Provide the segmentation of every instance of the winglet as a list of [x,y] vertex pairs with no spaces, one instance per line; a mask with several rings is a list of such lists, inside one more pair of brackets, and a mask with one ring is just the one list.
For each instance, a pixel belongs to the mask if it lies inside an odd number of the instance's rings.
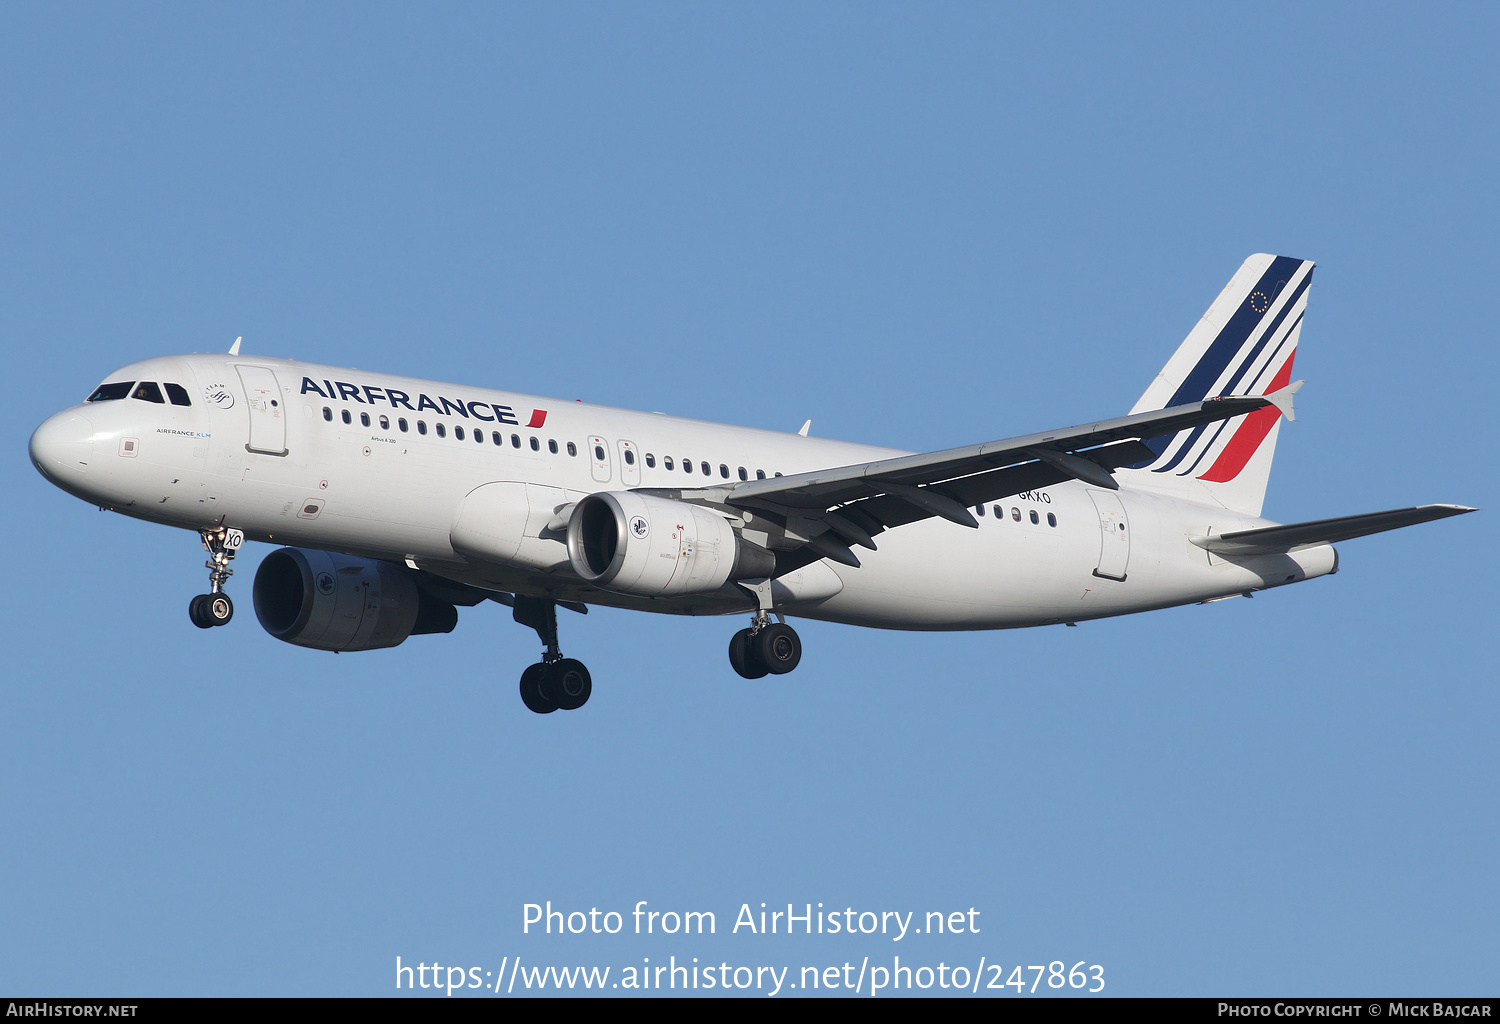
[[228,351],[228,354],[235,356],[239,355],[240,345],[242,341],[242,336],[237,338]]
[[799,436],[808,437],[808,432],[812,421],[808,418],[798,432]]
[[1298,380],[1276,391],[1264,396],[1289,421],[1295,421],[1295,416],[1293,404],[1293,396],[1305,384],[1305,380]]

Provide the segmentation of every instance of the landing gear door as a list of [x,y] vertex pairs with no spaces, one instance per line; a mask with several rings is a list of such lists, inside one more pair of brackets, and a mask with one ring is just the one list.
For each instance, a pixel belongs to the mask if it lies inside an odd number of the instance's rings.
[[628,487],[635,487],[641,484],[641,469],[638,452],[632,441],[620,440],[618,446],[621,468],[621,483]]
[[1123,505],[1115,492],[1089,489],[1088,493],[1096,508],[1099,517],[1101,546],[1095,576],[1120,581],[1126,580],[1130,548],[1130,538],[1127,519]]
[[273,371],[265,367],[245,365],[236,365],[245,392],[249,414],[249,440],[245,447],[250,452],[283,457],[289,453],[286,444],[286,421],[283,395]]

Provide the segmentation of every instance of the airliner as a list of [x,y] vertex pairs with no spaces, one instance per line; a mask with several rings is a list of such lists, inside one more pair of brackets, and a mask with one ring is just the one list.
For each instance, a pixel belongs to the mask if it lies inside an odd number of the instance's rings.
[[29,440],[32,463],[56,487],[106,510],[197,532],[208,555],[209,591],[190,600],[190,621],[205,629],[231,621],[230,566],[245,538],[281,546],[263,558],[251,587],[256,618],[274,638],[319,651],[350,652],[395,647],[412,635],[451,632],[460,608],[498,601],[537,634],[545,652],[520,675],[521,700],[534,713],[579,709],[593,692],[588,668],[560,652],[556,609],[586,612],[589,605],[689,615],[749,615],[728,645],[732,669],[748,679],[795,670],[803,648],[787,616],[904,630],[979,630],[1062,624],[1251,594],[1337,572],[1335,542],[1475,510],[1461,505],[1428,505],[1285,525],[1260,516],[1280,423],[1294,418],[1291,373],[1315,264],[1261,253],[1248,258],[1124,417],[922,454],[778,432],[243,354],[238,339],[226,354],[156,357],[112,372],[84,401],[47,419]]

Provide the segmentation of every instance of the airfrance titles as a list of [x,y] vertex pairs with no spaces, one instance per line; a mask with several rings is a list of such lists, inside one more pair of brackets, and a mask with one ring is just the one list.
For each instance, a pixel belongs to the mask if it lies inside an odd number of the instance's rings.
[[[512,406],[479,401],[452,400],[441,395],[435,400],[424,393],[417,394],[415,406],[409,393],[396,389],[326,380],[320,383],[304,376],[301,383],[300,395],[315,393],[326,399],[336,401],[349,401],[369,405],[384,402],[394,409],[403,408],[413,412],[429,410],[438,415],[454,415],[464,418],[504,424],[520,425]],[[540,426],[546,415],[546,410],[534,410],[530,426]]]

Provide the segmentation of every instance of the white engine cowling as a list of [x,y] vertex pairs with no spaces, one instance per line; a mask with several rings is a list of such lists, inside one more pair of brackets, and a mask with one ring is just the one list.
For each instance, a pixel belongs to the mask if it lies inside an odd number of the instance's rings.
[[768,551],[743,543],[726,520],[708,509],[671,499],[631,492],[602,492],[581,499],[571,513],[567,535],[569,558],[575,574],[603,589],[637,596],[664,597],[713,592],[729,580],[771,576],[775,557]]
[[299,646],[332,651],[363,651],[397,646],[414,633],[450,632],[458,620],[455,606],[428,597],[418,588],[409,569],[395,563],[309,549],[283,548],[268,554],[257,571],[252,592],[256,614],[263,627],[274,637]]

